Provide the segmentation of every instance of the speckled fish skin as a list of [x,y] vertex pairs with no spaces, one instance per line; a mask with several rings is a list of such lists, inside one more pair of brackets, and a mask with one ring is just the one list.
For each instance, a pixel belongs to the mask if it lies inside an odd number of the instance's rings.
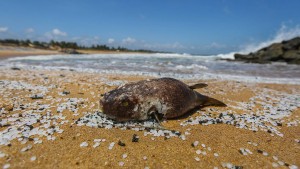
[[104,94],[103,98],[99,101],[102,108],[103,113],[109,117],[117,121],[140,120],[145,120],[153,118],[153,112],[167,119],[174,118],[181,116],[186,113],[198,106],[207,106],[209,105],[226,106],[225,104],[221,102],[206,96],[202,95],[196,91],[192,90],[189,86],[182,82],[178,80],[170,78],[158,78],[160,79],[145,80],[133,83],[126,84],[121,86],[116,89]]

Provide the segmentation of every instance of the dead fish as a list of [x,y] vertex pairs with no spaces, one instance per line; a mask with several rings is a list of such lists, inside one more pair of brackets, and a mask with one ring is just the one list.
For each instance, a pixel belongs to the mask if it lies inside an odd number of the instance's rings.
[[197,84],[189,86],[178,80],[171,78],[158,78],[160,79],[144,80],[133,83],[126,84],[104,94],[102,99],[100,101],[103,113],[107,115],[108,117],[120,122],[132,120],[142,120],[155,119],[158,121],[164,118],[170,119],[179,117],[199,106],[226,106],[224,103],[215,99],[202,95],[193,89],[206,87],[206,84]]

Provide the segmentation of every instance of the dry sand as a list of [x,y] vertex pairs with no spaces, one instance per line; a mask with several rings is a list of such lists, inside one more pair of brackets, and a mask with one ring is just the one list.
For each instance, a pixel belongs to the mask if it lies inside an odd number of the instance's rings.
[[[49,136],[33,135],[28,138],[11,139],[10,144],[2,145],[0,140],[0,167],[21,168],[147,168],[228,168],[232,167],[255,168],[271,168],[275,166],[284,168],[300,166],[300,125],[300,111],[299,106],[293,109],[292,113],[280,119],[282,126],[272,126],[283,135],[282,137],[272,132],[262,131],[260,127],[256,133],[248,129],[240,129],[233,125],[223,123],[207,125],[196,124],[183,126],[179,124],[191,118],[203,117],[202,113],[218,117],[221,112],[230,112],[237,115],[248,114],[252,112],[261,112],[266,109],[261,107],[259,101],[265,102],[278,98],[282,100],[287,100],[286,104],[293,99],[299,99],[300,85],[260,84],[253,84],[231,81],[219,81],[213,80],[205,81],[209,86],[205,88],[196,90],[202,93],[224,101],[229,106],[225,108],[213,107],[206,107],[191,115],[182,119],[164,121],[162,125],[167,129],[179,131],[183,134],[179,137],[157,137],[149,134],[145,136],[145,131],[123,130],[116,128],[109,129],[84,126],[79,126],[75,123],[78,119],[98,110],[100,95],[124,83],[150,78],[150,77],[91,74],[71,71],[7,70],[0,69],[1,95],[0,100],[2,125],[4,120],[8,120],[7,125],[0,126],[0,138],[5,136],[2,134],[10,128],[18,128],[24,132],[25,125],[20,125],[28,114],[35,114],[46,115],[38,117],[39,122],[32,122],[31,131],[38,127],[42,130],[48,130],[44,127],[48,120],[50,127],[48,129],[55,128],[54,134]],[[61,113],[57,111],[64,103],[68,102],[69,98],[80,98],[74,107],[64,109]],[[43,92],[43,99],[34,100],[29,97]],[[94,148],[94,139],[105,139],[98,147]],[[139,136],[139,142],[132,142],[133,133]],[[241,147],[251,151],[245,155],[240,152]],[[260,97],[254,99],[254,106],[248,105],[256,95]],[[204,81],[192,80],[185,83],[203,82]],[[118,146],[118,141],[122,141],[126,146]],[[61,94],[64,90],[71,93],[66,95]],[[195,141],[199,141],[199,145],[191,146]],[[272,106],[277,109],[277,99]],[[64,115],[65,119],[56,117],[56,115]],[[108,146],[115,143],[110,151]],[[81,147],[85,142],[89,145]],[[51,107],[43,108],[44,104]],[[263,100],[263,95],[268,97]],[[292,107],[286,105],[287,109]],[[43,140],[40,144],[38,140]]]
[[7,46],[0,45],[0,59],[3,59],[11,57],[24,56],[42,55],[48,55],[61,54],[63,53],[53,50],[47,50],[31,48],[27,47],[23,47]]

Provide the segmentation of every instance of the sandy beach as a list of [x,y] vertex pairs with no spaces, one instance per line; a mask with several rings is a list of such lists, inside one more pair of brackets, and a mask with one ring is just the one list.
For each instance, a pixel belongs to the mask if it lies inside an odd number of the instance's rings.
[[[164,121],[162,124],[167,130],[147,130],[142,127],[132,127],[128,129],[116,125],[98,124],[90,116],[97,114],[100,95],[126,83],[151,78],[144,76],[130,76],[107,74],[85,73],[70,70],[44,71],[38,70],[0,69],[0,118],[0,166],[4,168],[217,168],[270,168],[274,167],[287,168],[295,168],[300,166],[299,154],[300,132],[299,85],[248,83],[236,81],[208,80],[204,81],[200,79],[183,81],[188,84],[203,82],[207,83],[208,87],[196,90],[201,93],[219,99],[226,103],[229,107],[207,107],[200,109],[192,115],[179,119]],[[133,134],[138,135],[138,142],[133,142]]]

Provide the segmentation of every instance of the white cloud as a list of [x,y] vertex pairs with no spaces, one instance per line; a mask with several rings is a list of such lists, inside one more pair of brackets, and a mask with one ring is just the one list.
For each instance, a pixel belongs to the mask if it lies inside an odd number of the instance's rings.
[[34,33],[36,31],[32,28],[29,28],[24,31],[29,34],[31,33]]
[[0,33],[3,33],[8,31],[8,27],[0,27]]
[[56,28],[52,30],[53,31],[47,32],[45,34],[45,36],[48,40],[55,39],[57,40],[63,38],[61,37],[66,37],[67,35],[67,33],[60,30]]
[[129,37],[126,38],[121,41],[126,44],[131,44],[136,42],[136,39]]
[[62,31],[56,28],[52,30],[52,34],[56,36],[67,36],[67,33],[66,32],[62,32]]
[[115,42],[115,39],[111,38],[109,38],[108,41],[109,44],[111,44]]

